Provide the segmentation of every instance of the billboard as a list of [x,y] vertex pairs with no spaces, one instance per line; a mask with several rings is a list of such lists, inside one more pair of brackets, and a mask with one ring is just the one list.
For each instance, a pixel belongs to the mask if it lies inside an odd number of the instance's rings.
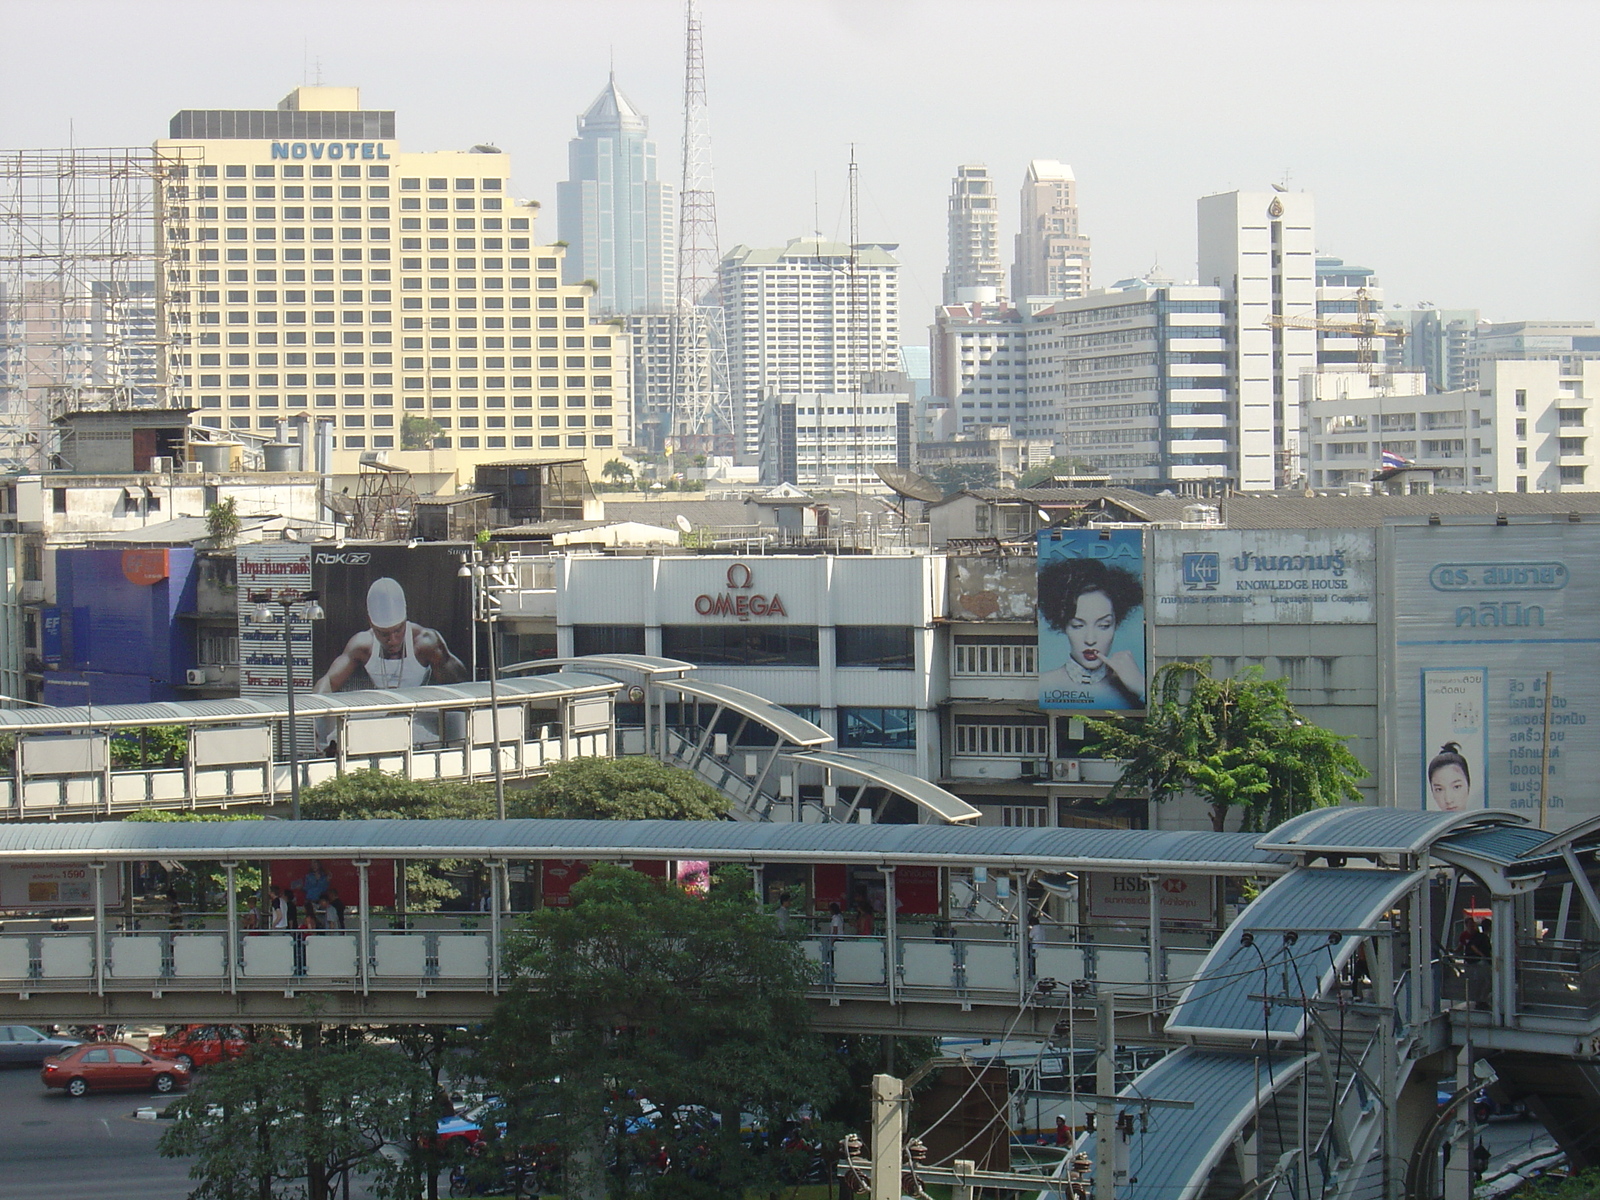
[[1042,530],[1038,536],[1039,704],[1044,709],[1092,711],[1143,709],[1145,696],[1144,556],[1142,530]]
[[[88,908],[94,905],[94,870],[82,861],[63,863],[0,864],[0,909],[26,911],[67,908]],[[121,870],[113,868],[103,871],[103,898],[107,907],[121,904]]]
[[1373,530],[1162,530],[1154,531],[1152,581],[1154,600],[1153,620],[1160,624],[1367,623],[1374,621],[1375,537]]
[[[1451,811],[1488,808],[1519,810],[1537,818],[1543,788],[1552,829],[1600,812],[1600,747],[1586,729],[1590,715],[1600,714],[1600,674],[1594,663],[1600,644],[1600,529],[1590,523],[1559,522],[1500,526],[1398,526],[1389,531],[1394,675],[1393,774],[1397,806]],[[1548,676],[1549,740],[1544,734]]]
[[[1113,920],[1147,924],[1150,916],[1151,880],[1139,874],[1114,874],[1097,872],[1087,874],[1087,914],[1092,919]],[[1163,921],[1208,921],[1212,915],[1212,886],[1208,876],[1162,875],[1156,882],[1160,916]]]

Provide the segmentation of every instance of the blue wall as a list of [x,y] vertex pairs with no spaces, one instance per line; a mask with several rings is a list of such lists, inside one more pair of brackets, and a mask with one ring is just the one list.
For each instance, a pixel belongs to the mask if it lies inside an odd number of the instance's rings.
[[176,617],[181,612],[195,612],[198,577],[195,551],[188,546],[168,551],[168,577],[154,583],[135,583],[125,574],[123,549],[72,549],[56,551],[57,600],[63,616],[63,669],[46,673],[44,699],[48,704],[67,705],[128,703],[184,698],[185,671],[195,665],[194,631]]

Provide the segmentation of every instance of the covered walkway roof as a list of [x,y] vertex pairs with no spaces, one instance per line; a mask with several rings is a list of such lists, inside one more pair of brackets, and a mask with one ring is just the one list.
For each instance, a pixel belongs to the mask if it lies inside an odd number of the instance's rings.
[[834,738],[818,726],[787,709],[763,697],[725,684],[677,679],[659,681],[658,686],[725,707],[772,729],[792,744],[808,747],[821,746],[833,742]]
[[846,772],[898,794],[947,822],[956,823],[976,821],[981,814],[979,810],[939,786],[912,775],[858,756],[828,751],[818,750],[789,756],[790,761],[817,765]]
[[297,858],[568,858],[586,860],[684,859],[708,861],[886,863],[1060,871],[1131,870],[1146,865],[1198,874],[1276,875],[1290,869],[1289,857],[1255,849],[1250,834],[1059,828],[979,827],[947,824],[887,825],[705,821],[417,820],[29,823],[0,826],[0,863],[64,859],[102,861]]
[[[0,709],[0,731],[25,733],[174,724],[233,724],[254,720],[287,719],[286,705],[246,698],[113,705]],[[488,702],[491,685],[485,681],[394,690],[367,690],[329,694],[295,693],[296,716],[300,719],[411,711]],[[616,692],[622,685],[616,680],[583,672],[562,672],[550,675],[499,681],[500,703],[545,699],[550,700]]]
[[1350,855],[1417,854],[1448,835],[1470,827],[1520,825],[1527,819],[1507,811],[1483,810],[1456,813],[1367,806],[1318,808],[1294,817],[1261,836],[1258,844],[1264,849],[1296,854],[1346,854]]

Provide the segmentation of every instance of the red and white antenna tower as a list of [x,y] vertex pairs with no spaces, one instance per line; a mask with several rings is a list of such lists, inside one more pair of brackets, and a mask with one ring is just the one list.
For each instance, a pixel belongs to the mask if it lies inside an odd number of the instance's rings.
[[674,321],[671,429],[674,449],[734,455],[739,449],[728,377],[724,312],[719,289],[720,252],[713,178],[701,23],[694,0],[686,0],[684,114],[677,256],[678,302]]

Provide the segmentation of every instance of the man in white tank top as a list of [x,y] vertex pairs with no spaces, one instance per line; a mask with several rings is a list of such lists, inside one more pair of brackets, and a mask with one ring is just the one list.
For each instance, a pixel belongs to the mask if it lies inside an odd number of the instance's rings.
[[416,624],[408,620],[405,594],[398,581],[385,576],[374,581],[367,592],[367,607],[370,627],[355,634],[313,689],[320,694],[373,688],[391,689],[460,682],[467,678],[467,669],[450,651],[440,632]]

